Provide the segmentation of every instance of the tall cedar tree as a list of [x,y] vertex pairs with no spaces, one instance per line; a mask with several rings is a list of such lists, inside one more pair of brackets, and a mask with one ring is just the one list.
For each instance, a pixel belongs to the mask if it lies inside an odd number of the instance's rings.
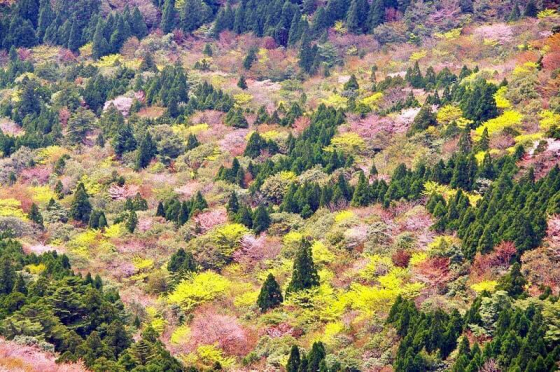
[[253,218],[253,229],[257,235],[267,230],[271,223],[271,220],[268,211],[264,205],[259,205],[254,213]]
[[262,287],[257,300],[257,304],[263,313],[270,309],[274,308],[278,306],[283,302],[283,298],[279,284],[276,281],[272,273],[269,273]]
[[299,349],[297,345],[293,345],[290,352],[286,367],[286,372],[298,372],[301,362],[301,358]]
[[70,215],[75,221],[79,221],[84,223],[88,223],[90,215],[92,208],[88,195],[86,191],[83,183],[79,183],[76,190],[71,206],[70,211]]
[[319,277],[313,261],[311,248],[311,244],[306,239],[302,239],[300,245],[299,249],[294,260],[292,276],[291,280],[286,291],[286,296],[290,293],[312,288],[319,285]]
[[137,169],[141,169],[146,167],[150,163],[151,159],[155,156],[156,152],[156,147],[149,132],[146,132],[145,136],[140,144],[138,154],[137,153],[136,165]]
[[176,12],[175,5],[175,0],[165,0],[160,27],[165,33],[170,33],[175,27]]

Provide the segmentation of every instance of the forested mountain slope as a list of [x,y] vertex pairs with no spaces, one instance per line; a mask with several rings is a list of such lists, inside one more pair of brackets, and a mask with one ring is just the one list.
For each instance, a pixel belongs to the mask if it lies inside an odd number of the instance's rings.
[[45,371],[327,371],[556,371],[560,366],[560,12],[558,1],[387,0],[219,1],[18,0],[0,3],[0,370]]

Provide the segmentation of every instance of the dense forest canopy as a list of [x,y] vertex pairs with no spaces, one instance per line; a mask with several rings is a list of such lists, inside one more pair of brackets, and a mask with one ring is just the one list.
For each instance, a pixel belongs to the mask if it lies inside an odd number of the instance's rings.
[[0,3],[0,370],[147,371],[279,370],[291,372],[381,371],[557,371],[560,365],[560,7],[554,0],[305,0],[301,1],[209,0],[17,0]]

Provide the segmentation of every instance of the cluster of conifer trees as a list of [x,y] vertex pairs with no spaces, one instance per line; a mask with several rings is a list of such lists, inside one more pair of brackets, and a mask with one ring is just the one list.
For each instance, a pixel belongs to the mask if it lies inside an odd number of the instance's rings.
[[0,46],[7,50],[13,47],[30,47],[43,43],[59,45],[76,52],[80,47],[89,42],[93,42],[93,55],[95,59],[108,54],[118,52],[125,41],[131,36],[142,38],[149,33],[143,17],[137,7],[131,9],[127,7],[120,13],[112,13],[107,17],[103,17],[100,12],[101,1],[95,0],[84,0],[76,1],[60,0],[54,1],[22,0],[14,3],[14,5],[0,13]]
[[[519,264],[514,264],[509,274],[501,279],[496,293],[483,292],[473,303],[469,310],[462,317],[456,309],[449,314],[439,309],[429,313],[418,310],[413,301],[398,297],[391,309],[387,322],[395,327],[401,339],[394,366],[396,371],[424,371],[435,367],[429,363],[434,360],[427,355],[436,353],[442,361],[441,367],[457,372],[476,371],[480,370],[486,362],[492,360],[503,370],[534,372],[539,371],[557,371],[556,363],[560,355],[560,346],[545,337],[548,327],[543,319],[542,308],[532,303],[525,308],[513,306],[513,300],[524,296],[523,287],[526,283],[519,269]],[[486,343],[482,349],[478,343],[470,344],[466,331],[474,329],[481,329],[492,334],[492,340]],[[558,298],[547,295],[541,296],[541,300],[556,302]],[[447,361],[450,353],[457,349],[457,355],[452,363]]]
[[[157,333],[149,326],[145,328],[139,341],[134,342],[132,338],[133,330],[140,328],[140,321],[137,316],[133,321],[125,310],[116,290],[106,287],[99,276],[93,278],[89,273],[85,278],[72,272],[67,255],[60,255],[53,251],[38,256],[34,254],[26,255],[20,243],[5,236],[0,239],[0,334],[7,339],[17,338],[38,344],[47,343],[53,346],[55,351],[61,354],[59,361],[75,361],[82,358],[86,366],[94,370],[128,371],[132,370],[171,371],[183,371],[183,366],[166,351],[164,346],[158,339]],[[28,266],[42,268],[39,272],[31,274],[26,270]]]
[[159,202],[156,211],[156,216],[164,217],[166,220],[174,222],[179,226],[185,224],[197,211],[201,211],[208,207],[208,204],[200,192],[198,192],[195,196],[187,201],[180,202],[176,197],[166,202]]

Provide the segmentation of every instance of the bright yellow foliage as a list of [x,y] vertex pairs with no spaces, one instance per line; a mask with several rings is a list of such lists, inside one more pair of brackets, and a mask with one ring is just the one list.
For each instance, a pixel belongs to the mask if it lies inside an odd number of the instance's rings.
[[235,364],[235,357],[226,357],[223,355],[223,351],[218,348],[214,345],[202,345],[197,348],[196,352],[188,354],[182,358],[186,365],[192,365],[198,362],[202,363],[204,366],[211,367],[218,363],[226,370]]
[[446,105],[439,109],[438,113],[437,114],[437,119],[438,123],[445,125],[446,125],[461,118],[462,114],[462,110],[458,107],[453,105]]
[[411,266],[415,266],[421,263],[427,259],[428,257],[428,255],[424,252],[414,252],[411,256],[409,263]]
[[518,75],[516,76],[532,74],[537,72],[538,67],[537,63],[533,62],[526,62],[523,64],[515,67],[514,72],[513,70],[513,75]]
[[183,324],[175,329],[170,338],[171,343],[177,345],[184,344],[188,342],[189,341],[190,329],[187,324]]
[[346,154],[354,154],[364,150],[366,145],[364,140],[357,133],[348,132],[337,136],[332,139],[329,146],[325,147],[325,151],[332,151],[336,149],[338,152],[342,152]]
[[39,164],[46,164],[53,163],[59,159],[63,155],[68,153],[68,150],[60,146],[50,146],[42,148],[37,151],[37,155],[36,162]]
[[497,107],[501,109],[507,109],[511,107],[511,105],[510,101],[506,98],[506,94],[508,90],[507,86],[501,86],[494,95],[494,97]]
[[256,304],[260,291],[261,290],[255,290],[251,291],[248,291],[243,293],[235,298],[234,303],[235,306],[239,308],[245,308],[250,307]]
[[280,179],[284,181],[288,181],[292,182],[296,180],[297,178],[296,174],[294,172],[290,171],[283,171],[279,173],[279,175]]
[[321,263],[323,264],[333,262],[336,258],[334,254],[320,241],[315,241],[312,246],[312,251],[313,259],[315,263]]
[[487,291],[492,292],[494,291],[497,285],[497,281],[484,281],[471,285],[471,289],[472,289],[477,292]]
[[409,58],[409,61],[414,62],[419,60],[427,56],[427,51],[425,50],[420,50],[422,51],[413,52]]
[[84,174],[80,179],[79,183],[83,183],[87,193],[90,195],[94,195],[98,194],[101,190],[102,186],[97,182],[92,180],[89,176]]
[[25,267],[31,274],[38,275],[42,273],[46,268],[45,264],[41,263],[36,265],[34,264],[30,264],[25,266]]
[[328,345],[331,345],[335,343],[335,337],[344,330],[344,325],[342,322],[339,321],[335,322],[330,322],[325,325],[324,332],[322,338],[315,341],[322,341]]
[[456,28],[444,33],[435,33],[434,36],[441,39],[445,39],[450,40],[455,39],[459,37],[461,33],[461,28]]
[[241,93],[233,95],[236,105],[240,106],[244,106],[251,102],[253,98],[254,97],[250,94],[246,93]]
[[134,257],[132,261],[136,269],[140,271],[141,270],[148,270],[152,268],[155,262],[151,259],[138,257]]
[[238,223],[231,223],[218,228],[214,233],[214,238],[216,243],[220,248],[226,255],[232,254],[237,247],[240,240],[243,236],[250,231],[243,225]]
[[55,195],[53,191],[47,186],[31,186],[33,187],[28,187],[28,189],[32,195],[32,199],[35,203],[40,204],[47,204],[50,200],[50,199],[55,197]]
[[335,22],[334,29],[337,33],[341,34],[345,34],[347,33],[347,29],[344,25],[344,22],[340,20]]
[[112,67],[120,65],[122,62],[122,56],[118,54],[111,54],[113,55],[109,55],[101,57],[98,62],[94,63],[94,65],[101,68],[106,67]]
[[326,99],[322,99],[322,103],[323,103],[328,106],[332,106],[338,109],[343,108],[346,106],[347,102],[347,98],[344,97],[338,94],[332,94]]
[[548,110],[544,110],[539,113],[539,115],[540,119],[539,124],[541,130],[546,131],[556,126],[560,126],[560,114],[552,112],[553,111]]
[[292,245],[299,244],[303,236],[301,233],[294,231],[290,231],[284,235],[283,240],[284,245]]
[[394,266],[390,257],[388,256],[383,256],[375,254],[375,255],[368,256],[369,261],[364,268],[360,271],[359,276],[365,279],[371,280],[377,277],[377,274],[381,268],[388,270],[393,268]]
[[352,211],[346,210],[345,210],[338,212],[335,216],[335,222],[340,223],[350,219],[354,217],[355,215]]
[[103,236],[110,239],[111,238],[118,238],[124,233],[123,224],[121,223],[117,224],[114,224],[106,228],[103,234]]
[[360,103],[370,107],[375,108],[380,99],[384,96],[382,92],[376,92],[371,95],[360,100]]
[[21,203],[18,199],[9,198],[7,199],[0,199],[0,217],[15,217],[26,220],[27,216],[26,215],[21,208]]
[[522,114],[516,111],[508,110],[501,115],[493,119],[487,121],[477,128],[476,128],[474,137],[477,141],[480,138],[485,128],[487,128],[489,135],[499,132],[506,128],[518,126],[522,122],[523,118]]
[[554,9],[547,9],[540,11],[537,15],[538,18],[541,19],[557,15],[557,11]]
[[201,304],[212,301],[224,294],[231,287],[231,282],[224,277],[211,271],[205,271],[205,272],[194,274],[192,278],[183,280],[168,297],[168,302],[179,305],[187,312],[192,311],[193,309]]
[[531,144],[544,138],[544,133],[540,132],[536,132],[536,133],[517,135],[514,139],[517,144],[521,143],[522,144]]

